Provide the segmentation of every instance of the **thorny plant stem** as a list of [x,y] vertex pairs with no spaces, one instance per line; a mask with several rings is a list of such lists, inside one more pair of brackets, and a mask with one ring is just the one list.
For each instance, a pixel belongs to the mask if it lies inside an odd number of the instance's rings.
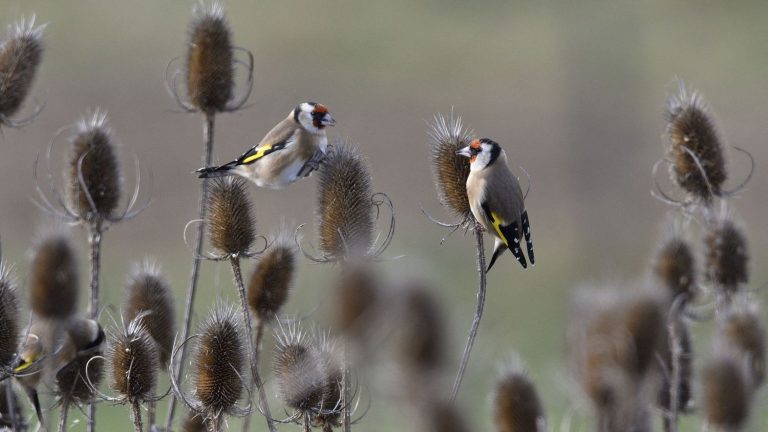
[[[264,332],[265,322],[264,320],[257,317],[255,324],[254,347],[255,351],[254,362],[258,365],[260,361],[261,347]],[[242,431],[246,432],[250,431],[251,412],[245,416],[243,422]]]
[[477,252],[477,259],[479,280],[476,309],[471,328],[455,380],[450,399],[452,403],[455,400],[459,391],[469,360],[471,351],[477,334],[483,311],[486,293],[486,264],[484,252],[483,230],[478,223],[474,229],[476,238]]
[[58,430],[58,432],[65,432],[66,430],[66,426],[69,408],[69,403],[65,401],[62,406],[61,408],[59,425]]
[[131,403],[133,421],[134,427],[135,432],[143,432],[142,416],[141,409],[140,405],[138,401]]
[[246,336],[249,346],[249,357],[253,383],[256,387],[258,392],[258,401],[260,409],[266,419],[267,425],[270,432],[276,432],[266,396],[265,389],[258,370],[257,356],[252,331],[252,327],[245,289],[243,282],[242,274],[238,257],[232,256],[230,260],[242,307],[243,320],[245,324]]
[[[188,339],[192,321],[194,302],[199,276],[199,270],[204,238],[204,222],[206,218],[206,206],[208,195],[208,179],[203,179],[201,183],[201,189],[200,193],[196,242],[192,260],[192,266],[186,300],[184,326],[179,340],[184,342]],[[204,144],[202,160],[203,166],[207,167],[211,165],[213,146],[215,114],[206,114],[204,125]],[[182,382],[185,360],[188,353],[188,344],[183,344],[175,375],[178,382]],[[177,399],[175,394],[171,394],[168,417],[166,425],[166,431],[171,431],[176,407]]]
[[[88,236],[90,247],[91,278],[90,283],[91,295],[89,307],[89,315],[91,319],[97,321],[99,312],[99,300],[101,256],[102,227],[102,222],[99,216],[95,216],[94,220],[90,222]],[[96,408],[95,401],[89,401],[87,412],[87,432],[95,432],[96,428],[95,420],[96,418]]]

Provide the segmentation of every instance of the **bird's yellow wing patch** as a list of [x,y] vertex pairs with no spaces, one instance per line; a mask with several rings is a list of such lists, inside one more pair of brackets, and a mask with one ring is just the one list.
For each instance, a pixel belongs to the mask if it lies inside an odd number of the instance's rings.
[[34,361],[24,361],[23,363],[13,369],[14,372],[21,372],[25,370],[35,363]]
[[284,149],[289,143],[287,140],[272,144],[266,144],[259,147],[254,147],[244,154],[236,161],[238,165],[245,165],[253,163],[266,156],[277,151]]
[[500,217],[496,213],[491,211],[491,222],[494,229],[500,238],[508,248],[509,242],[505,235],[502,231],[502,221]]
[[254,162],[269,153],[273,146],[263,146],[263,147],[256,149],[254,153],[243,159],[242,164],[248,164]]

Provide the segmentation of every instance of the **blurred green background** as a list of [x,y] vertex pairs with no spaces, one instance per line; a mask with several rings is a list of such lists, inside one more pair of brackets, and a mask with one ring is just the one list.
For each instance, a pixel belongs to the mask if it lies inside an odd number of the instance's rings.
[[[387,192],[397,208],[397,234],[387,254],[408,256],[386,266],[394,272],[419,276],[433,283],[446,314],[451,345],[450,367],[458,361],[474,307],[476,280],[473,238],[457,233],[441,246],[446,231],[430,223],[420,212],[420,205],[436,216],[447,218],[437,201],[429,167],[426,128],[435,113],[458,113],[479,135],[494,138],[504,146],[514,169],[522,165],[532,176],[534,186],[527,200],[539,264],[524,273],[509,255],[489,275],[488,304],[459,403],[476,430],[491,430],[490,396],[496,365],[515,349],[526,362],[545,402],[550,427],[556,429],[577,403],[564,361],[564,328],[569,296],[574,287],[604,280],[637,280],[646,274],[669,207],[651,198],[651,166],[665,152],[663,110],[666,94],[676,89],[676,76],[702,92],[712,106],[726,142],[752,151],[758,167],[748,188],[730,203],[750,234],[752,284],[766,300],[768,233],[766,229],[768,105],[768,2],[643,1],[581,2],[440,1],[436,0],[225,1],[236,44],[252,51],[255,58],[254,88],[247,109],[217,118],[215,158],[224,163],[255,143],[300,101],[313,100],[327,105],[339,123],[330,136],[355,142],[368,157],[376,190]],[[12,261],[21,282],[25,281],[31,240],[40,227],[50,223],[30,201],[35,195],[32,167],[35,156],[58,130],[97,106],[107,110],[124,158],[127,188],[134,182],[130,162],[134,153],[153,174],[152,205],[139,218],[111,229],[104,240],[104,300],[119,306],[125,276],[132,264],[148,254],[158,259],[174,286],[181,309],[191,254],[181,238],[185,224],[195,217],[199,184],[192,171],[200,166],[201,117],[179,113],[164,88],[163,72],[170,59],[184,54],[192,1],[83,1],[0,0],[0,25],[36,12],[39,23],[47,23],[44,61],[32,93],[47,105],[35,123],[20,130],[4,130],[0,142],[0,229],[5,257]],[[314,177],[278,192],[251,187],[261,233],[272,233],[282,222],[314,224]],[[301,314],[328,304],[329,282],[336,270],[304,262],[287,312]],[[372,410],[358,428],[368,431],[410,430],[391,394],[374,389]],[[218,296],[237,301],[225,264],[204,263],[197,319]],[[101,430],[130,430],[126,407],[99,408]],[[728,152],[733,185],[746,174],[748,163],[741,154]],[[768,430],[767,416],[753,415],[750,430]],[[700,359],[710,352],[708,340],[700,337]],[[754,412],[767,411],[764,394]],[[84,253],[85,239],[79,229],[76,236]],[[82,421],[71,430],[85,430]]]

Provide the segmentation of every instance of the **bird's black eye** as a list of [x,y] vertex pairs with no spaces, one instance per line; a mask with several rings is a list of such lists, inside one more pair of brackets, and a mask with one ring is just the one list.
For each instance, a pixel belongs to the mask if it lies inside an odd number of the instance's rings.
[[473,147],[471,145],[470,150],[471,155],[476,155],[480,153],[481,149],[478,147],[479,148]]

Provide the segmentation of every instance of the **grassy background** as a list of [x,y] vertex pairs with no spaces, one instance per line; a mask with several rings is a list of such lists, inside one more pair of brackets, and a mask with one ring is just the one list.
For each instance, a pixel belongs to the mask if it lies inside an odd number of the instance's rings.
[[[490,274],[487,309],[460,401],[476,430],[490,430],[489,395],[496,365],[514,348],[525,359],[545,401],[551,426],[556,426],[575,402],[564,364],[563,339],[568,298],[573,287],[600,280],[636,280],[644,275],[669,208],[651,198],[651,166],[664,152],[662,109],[667,91],[674,90],[677,75],[702,92],[715,109],[726,142],[751,150],[757,161],[757,171],[748,188],[732,203],[749,232],[753,288],[762,288],[768,280],[768,230],[764,229],[768,188],[767,112],[768,36],[765,2],[533,2],[433,0],[354,1],[354,0],[226,1],[236,44],[251,50],[256,60],[254,90],[246,110],[218,117],[215,158],[226,162],[251,145],[300,101],[317,100],[329,106],[339,124],[330,134],[357,143],[369,159],[376,189],[387,192],[396,205],[398,232],[388,254],[408,256],[388,266],[394,272],[418,275],[433,282],[447,314],[454,361],[458,359],[474,305],[475,282],[473,238],[456,234],[440,247],[439,240],[446,233],[421,216],[419,206],[441,216],[429,170],[425,120],[454,109],[481,135],[494,138],[505,147],[513,167],[524,166],[535,183],[527,202],[536,243],[538,266],[523,273],[508,255]],[[45,60],[33,91],[47,106],[35,123],[21,130],[4,130],[0,142],[0,232],[6,257],[16,263],[16,273],[24,282],[31,237],[49,222],[30,201],[35,194],[31,167],[37,152],[47,144],[56,131],[97,106],[108,110],[126,162],[135,153],[153,174],[153,205],[135,221],[114,227],[104,238],[104,300],[119,306],[126,271],[146,254],[162,263],[182,304],[191,253],[181,239],[184,226],[196,213],[198,181],[190,172],[200,166],[201,124],[199,116],[180,114],[163,88],[163,71],[170,59],[183,54],[192,2],[139,0],[129,2],[1,0],[0,25],[34,12],[47,27]],[[315,183],[311,178],[280,192],[251,188],[262,233],[272,232],[282,221],[313,224]],[[326,303],[331,270],[304,262],[288,311],[301,314]],[[197,311],[199,319],[217,297],[236,300],[227,266],[205,263]],[[374,389],[374,405],[362,428],[369,431],[400,430],[399,407]],[[113,430],[130,430],[125,408],[101,408],[99,422]],[[735,185],[749,166],[741,155],[730,153],[729,163]],[[752,430],[767,430],[768,418],[753,415]],[[125,167],[127,186],[132,185],[132,169]],[[758,411],[767,411],[762,392]],[[705,342],[697,352],[708,353]]]

